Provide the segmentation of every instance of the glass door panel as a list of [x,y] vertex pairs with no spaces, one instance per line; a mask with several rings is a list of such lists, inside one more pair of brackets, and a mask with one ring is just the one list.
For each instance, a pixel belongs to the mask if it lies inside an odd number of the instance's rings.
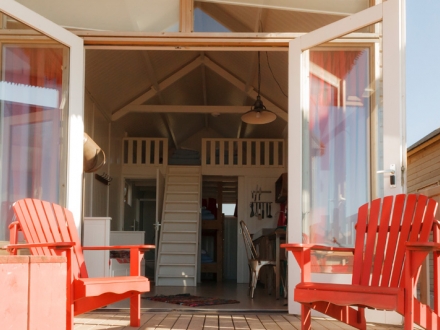
[[[370,188],[369,180],[371,171],[370,154],[375,151],[370,149],[371,144],[369,140],[375,134],[370,134],[370,130],[377,131],[371,124],[371,119],[374,102],[371,91],[374,81],[371,68],[376,60],[371,46],[362,47],[347,45],[343,47],[314,47],[309,52],[309,108],[304,114],[303,149],[303,169],[310,175],[303,177],[303,189],[308,201],[306,207],[309,211],[304,215],[303,242],[337,246],[354,246],[354,229],[358,207],[369,200]],[[333,255],[315,254],[312,265],[315,272],[351,272],[351,256],[342,255],[338,259]]]
[[[63,118],[67,118],[67,97],[68,81],[65,77],[69,59],[69,48],[14,20],[6,15],[2,15],[3,27],[16,26],[13,33],[8,33],[9,29],[0,29],[1,64],[0,89],[0,149],[1,161],[0,184],[1,188],[0,219],[0,240],[9,240],[8,226],[13,220],[11,205],[20,198],[36,198],[52,202],[60,203],[61,193],[61,183],[66,181],[65,155],[66,135],[62,133],[67,129]],[[29,40],[25,35],[30,35],[30,31],[34,38],[39,38],[38,42]]]

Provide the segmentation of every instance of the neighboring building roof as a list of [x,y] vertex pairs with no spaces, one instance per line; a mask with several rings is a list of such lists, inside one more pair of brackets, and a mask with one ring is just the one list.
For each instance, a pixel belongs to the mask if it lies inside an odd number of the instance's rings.
[[410,146],[409,146],[407,150],[408,152],[414,149],[428,141],[440,134],[440,128],[439,128],[435,130],[421,139]]

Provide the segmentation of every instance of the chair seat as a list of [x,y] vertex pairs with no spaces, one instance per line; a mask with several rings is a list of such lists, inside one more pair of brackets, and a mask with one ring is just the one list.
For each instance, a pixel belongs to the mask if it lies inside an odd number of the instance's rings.
[[369,286],[345,284],[320,283],[310,282],[306,282],[297,284],[294,293],[294,300],[301,303],[311,303],[321,301],[332,303],[341,306],[363,306],[367,307],[372,306],[376,309],[404,311],[404,288]]
[[74,301],[86,297],[98,296],[105,293],[111,293],[120,294],[125,293],[129,288],[129,291],[142,293],[150,291],[150,282],[146,277],[140,276],[122,276],[118,277],[85,278],[76,279],[74,287]]

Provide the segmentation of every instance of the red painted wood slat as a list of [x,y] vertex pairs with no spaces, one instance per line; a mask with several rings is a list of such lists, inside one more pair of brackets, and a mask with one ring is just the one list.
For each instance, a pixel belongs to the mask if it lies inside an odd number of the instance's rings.
[[381,199],[376,199],[371,202],[370,212],[369,216],[367,234],[366,240],[366,244],[364,248],[364,260],[360,285],[370,285],[370,278],[373,262],[374,257],[376,240],[376,236],[378,221],[380,213],[381,205]]
[[364,249],[364,244],[365,234],[367,226],[369,208],[369,204],[365,204],[359,208],[358,215],[358,221],[356,227],[355,254],[354,254],[352,284],[360,284],[364,257],[363,251]]
[[[18,206],[18,211],[22,214],[18,215],[17,213],[17,217],[21,216],[19,217],[23,220],[20,223],[22,227],[23,233],[25,234],[25,238],[28,243],[34,243],[39,242],[37,233],[35,231],[30,212],[27,205],[24,200],[21,201],[17,202]],[[33,255],[44,255],[45,251],[41,246],[36,248],[31,248],[30,250]]]
[[403,219],[401,223],[400,234],[398,240],[397,246],[395,248],[395,258],[393,263],[393,267],[391,275],[391,280],[389,286],[394,287],[398,287],[400,284],[400,280],[402,277],[404,263],[405,249],[405,242],[408,240],[414,216],[414,212],[417,205],[417,195],[407,195],[406,202],[404,211],[403,215]]
[[383,268],[383,264],[385,257],[386,246],[388,239],[388,229],[390,225],[390,221],[392,208],[394,200],[394,196],[388,196],[383,199],[382,208],[379,226],[379,230],[377,236],[377,241],[375,251],[376,251],[374,261],[371,283],[372,286],[378,286],[381,278]]
[[[32,202],[38,221],[39,219],[39,226],[36,226],[42,233],[38,235],[40,236],[40,243],[51,243],[55,242],[51,229],[47,221],[47,215],[41,202],[36,200],[32,200],[28,203],[29,208]],[[57,251],[53,249],[45,248],[45,255],[51,255],[56,256]]]
[[404,208],[405,204],[406,195],[400,194],[395,197],[393,210],[390,224],[389,225],[389,231],[383,269],[382,270],[382,276],[380,286],[387,287],[389,286],[395,255],[395,248],[397,244],[399,233],[401,226],[401,221]]

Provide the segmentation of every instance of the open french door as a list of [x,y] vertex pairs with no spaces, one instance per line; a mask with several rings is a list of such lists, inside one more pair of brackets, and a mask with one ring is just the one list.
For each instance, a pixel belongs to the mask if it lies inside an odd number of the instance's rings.
[[[406,158],[404,92],[404,0],[388,0],[293,40],[289,43],[289,159],[288,163],[289,183],[289,228],[303,228],[288,231],[288,241],[353,246],[354,230],[358,207],[373,198],[406,192],[405,175]],[[314,265],[312,259],[313,280],[346,283],[351,279],[350,259],[343,256],[339,259],[330,256],[326,265]],[[300,271],[293,257],[289,255],[289,312],[299,314],[300,306],[292,300],[293,289],[300,280]],[[389,312],[380,316],[374,315],[375,322],[395,322]]]
[[[13,0],[1,0],[0,5],[0,33],[2,74],[0,83],[2,134],[8,132],[9,137],[1,136],[1,162],[3,167],[1,176],[2,194],[2,205],[7,205],[19,198],[30,197],[40,198],[61,204],[73,212],[76,225],[80,227],[82,197],[83,153],[84,53],[83,40],[63,28],[39,15]],[[22,159],[5,171],[11,156]],[[20,125],[15,124],[20,121]]]

